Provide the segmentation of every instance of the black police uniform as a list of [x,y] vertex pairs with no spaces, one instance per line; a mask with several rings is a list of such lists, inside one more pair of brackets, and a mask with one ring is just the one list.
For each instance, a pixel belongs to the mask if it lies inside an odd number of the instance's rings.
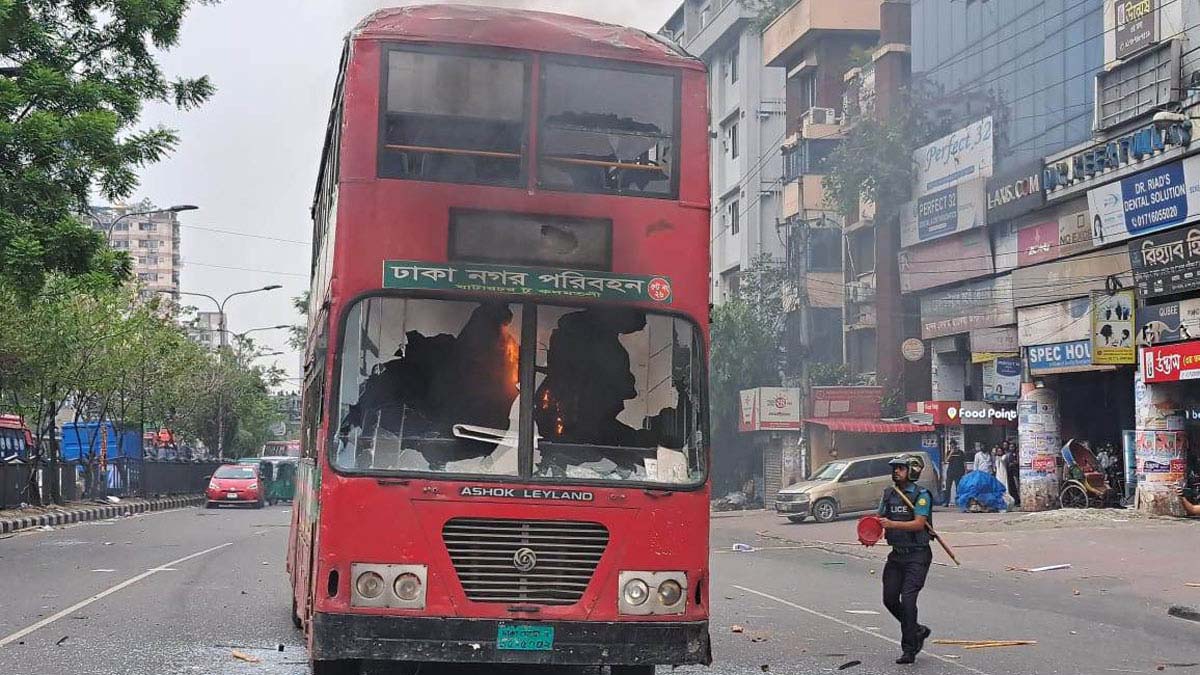
[[[902,649],[905,655],[917,654],[929,629],[918,623],[917,597],[924,584],[932,562],[931,539],[927,530],[905,531],[886,529],[886,540],[891,547],[883,573],[883,603],[888,610],[902,625]],[[884,492],[879,509],[879,515],[893,521],[912,521],[915,517],[913,511],[898,494],[899,487],[891,486]],[[909,483],[905,489],[905,494],[932,526],[932,511],[933,497],[928,490]]]

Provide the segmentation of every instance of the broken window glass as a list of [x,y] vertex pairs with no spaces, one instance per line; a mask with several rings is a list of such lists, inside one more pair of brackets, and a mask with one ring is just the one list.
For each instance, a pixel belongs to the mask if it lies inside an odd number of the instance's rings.
[[387,55],[386,94],[379,167],[383,177],[477,184],[512,185],[520,183],[525,138],[526,62],[518,59],[475,56],[412,50],[392,50]]
[[519,415],[518,372],[521,305],[494,302],[459,302],[372,297],[357,304],[350,312],[346,328],[340,388],[342,393],[335,465],[350,470],[397,470],[462,474],[515,475],[517,470]]
[[623,70],[554,62],[547,59],[542,64],[542,100],[540,134],[539,182],[545,187],[576,191],[673,196],[674,186],[672,178],[676,154],[676,89],[674,76],[642,70]]
[[691,483],[703,476],[700,439],[703,383],[699,349],[692,326],[685,321],[626,308],[575,309],[543,306],[538,309],[534,417],[539,437],[534,456],[534,473],[536,477],[675,483]]

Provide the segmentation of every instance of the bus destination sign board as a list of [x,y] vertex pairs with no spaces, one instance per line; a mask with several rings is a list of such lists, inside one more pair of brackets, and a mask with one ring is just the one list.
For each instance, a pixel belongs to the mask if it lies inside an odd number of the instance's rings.
[[478,264],[434,263],[415,261],[384,261],[383,287],[401,289],[450,290],[581,297],[610,300],[650,301],[669,305],[674,297],[669,277],[658,276],[621,275],[596,271]]

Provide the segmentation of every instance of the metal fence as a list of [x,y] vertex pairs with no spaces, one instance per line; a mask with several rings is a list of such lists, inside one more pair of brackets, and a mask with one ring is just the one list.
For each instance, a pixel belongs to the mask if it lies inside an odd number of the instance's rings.
[[34,480],[41,492],[43,502],[48,504],[56,486],[63,501],[103,498],[109,496],[125,498],[201,494],[220,462],[202,461],[179,461],[135,460],[123,458],[108,462],[103,468],[94,462],[90,465],[73,462],[56,465],[0,464],[0,508],[12,508],[32,502],[30,487],[31,473],[36,473]]

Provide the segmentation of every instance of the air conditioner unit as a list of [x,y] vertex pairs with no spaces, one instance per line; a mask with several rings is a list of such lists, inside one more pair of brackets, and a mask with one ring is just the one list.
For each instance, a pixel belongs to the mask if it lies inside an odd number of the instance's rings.
[[802,116],[802,127],[811,124],[833,125],[838,123],[838,121],[835,110],[831,108],[815,107],[807,110]]
[[874,300],[875,288],[861,282],[848,282],[846,286],[847,299],[853,303],[869,303]]

